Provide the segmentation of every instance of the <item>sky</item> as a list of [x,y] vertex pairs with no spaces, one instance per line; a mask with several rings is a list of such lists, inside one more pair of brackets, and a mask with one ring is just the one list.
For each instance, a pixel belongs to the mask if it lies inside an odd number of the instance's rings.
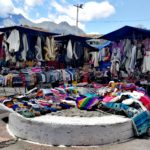
[[145,28],[150,29],[150,17],[149,12],[150,4],[150,0],[0,0],[0,17],[6,17],[10,14],[22,14],[28,19],[34,22],[38,23],[44,21],[53,21],[51,22],[59,23],[63,21],[67,21],[71,25],[76,25],[77,9],[74,5],[78,5],[83,4],[83,8],[79,10],[79,15],[78,13],[79,21],[78,25],[86,34],[105,34],[127,25],[132,26]]

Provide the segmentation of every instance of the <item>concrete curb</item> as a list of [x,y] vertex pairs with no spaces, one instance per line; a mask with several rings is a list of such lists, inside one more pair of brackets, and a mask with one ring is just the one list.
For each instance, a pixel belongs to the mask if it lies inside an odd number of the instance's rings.
[[53,145],[79,146],[93,146],[113,143],[115,142],[119,142],[127,140],[133,137],[134,136],[131,119],[126,118],[121,116],[117,116],[113,115],[100,117],[70,117],[54,116],[48,115],[32,118],[25,118],[22,116],[16,113],[10,113],[9,118],[9,128],[12,133],[16,136],[22,139],[24,139],[42,144]]

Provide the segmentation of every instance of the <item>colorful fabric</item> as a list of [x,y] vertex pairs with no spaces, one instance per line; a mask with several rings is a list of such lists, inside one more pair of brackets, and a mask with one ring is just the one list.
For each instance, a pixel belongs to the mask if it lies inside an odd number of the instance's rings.
[[127,116],[130,118],[136,115],[141,111],[139,110],[138,110],[132,107],[130,107],[122,103],[117,103],[109,102],[107,103],[103,103],[104,106],[113,110],[115,110],[119,112],[123,111],[126,115]]
[[97,97],[86,97],[80,96],[82,97],[78,97],[76,100],[77,106],[79,109],[83,109],[87,110],[91,109],[96,105],[98,104],[99,100]]
[[150,127],[150,117],[147,111],[143,111],[145,112],[142,112],[136,116],[132,118],[132,121],[134,129],[136,135],[138,136],[142,135],[146,133]]
[[148,110],[150,110],[150,98],[147,96],[145,95],[143,96],[139,99]]

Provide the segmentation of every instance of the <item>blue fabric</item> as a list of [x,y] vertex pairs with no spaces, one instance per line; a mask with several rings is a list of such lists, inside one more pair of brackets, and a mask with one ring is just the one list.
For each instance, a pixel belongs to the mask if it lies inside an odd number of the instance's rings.
[[103,45],[99,45],[96,47],[100,50],[110,45],[111,43],[111,41],[108,41],[102,44]]
[[109,103],[104,103],[104,107],[105,106],[108,108],[110,108],[117,111],[122,111],[130,118],[140,113],[140,110],[138,110],[132,107],[130,107],[122,103],[121,103],[107,102]]
[[109,61],[101,61],[100,64],[99,68],[101,71],[105,71],[107,68],[111,66],[111,62]]
[[135,134],[138,136],[145,134],[147,131],[149,127],[150,129],[150,117],[148,113],[149,112],[143,111],[145,112],[142,112],[136,116],[132,118],[133,126],[135,130]]

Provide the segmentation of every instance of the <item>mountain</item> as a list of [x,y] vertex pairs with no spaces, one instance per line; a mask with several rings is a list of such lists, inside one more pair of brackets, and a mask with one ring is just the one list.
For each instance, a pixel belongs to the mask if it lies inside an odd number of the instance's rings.
[[72,26],[70,25],[66,22],[62,22],[58,24],[54,23],[55,22],[45,21],[41,23],[36,23],[32,22],[24,17],[24,16],[20,14],[16,15],[18,14],[9,14],[8,17],[4,18],[0,17],[0,27],[5,27],[17,25],[25,25],[29,26],[34,27],[42,28],[50,32],[58,33],[63,34],[74,34],[76,35],[81,34],[85,34],[84,31],[83,31],[75,26]]

